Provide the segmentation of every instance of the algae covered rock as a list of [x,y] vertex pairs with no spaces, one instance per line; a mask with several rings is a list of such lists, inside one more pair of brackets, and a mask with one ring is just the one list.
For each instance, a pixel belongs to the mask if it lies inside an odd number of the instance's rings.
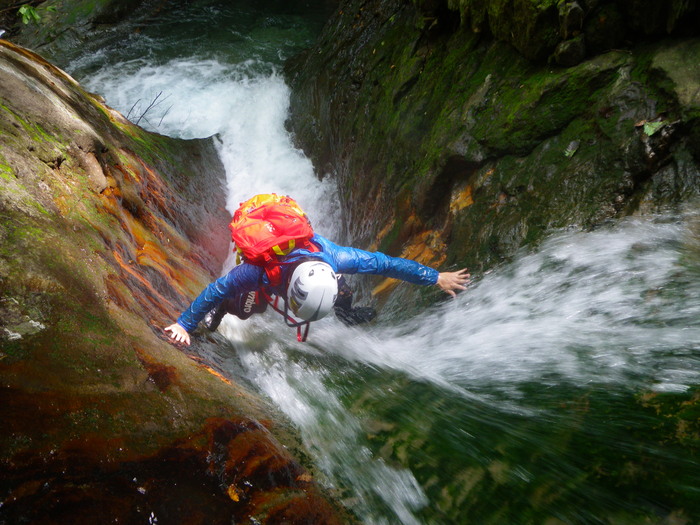
[[213,345],[226,344],[215,336],[202,337],[186,352],[167,343],[161,331],[218,272],[229,246],[223,197],[217,190],[224,174],[212,139],[184,141],[146,133],[82,88],[71,77],[28,50],[0,40],[0,352],[0,520],[4,523],[50,523],[125,522],[218,523],[256,519],[260,523],[308,519],[316,523],[339,523],[337,512],[293,453],[302,453],[287,423],[265,401],[221,373],[205,357]]
[[[673,0],[669,2],[649,2],[641,0],[490,0],[486,1],[470,0],[447,0],[446,5],[447,9],[458,12],[462,25],[476,33],[485,33],[511,45],[526,58],[534,60],[545,60],[550,57],[557,59],[555,49],[575,46],[591,56],[629,42],[637,42],[649,37],[676,34],[687,36],[697,33],[697,25],[700,20],[700,11],[695,3],[682,0]],[[436,2],[413,2],[419,9],[436,11]]]
[[144,0],[47,0],[34,7],[35,18],[30,18],[25,24],[18,21],[10,30],[13,40],[24,46],[39,52],[46,56],[59,56],[64,57],[93,39],[97,28],[117,22],[140,7]]
[[[347,2],[329,24],[315,47],[288,64],[287,75],[292,87],[290,127],[321,173],[336,176],[348,211],[348,229],[354,241],[402,255],[416,252],[417,239],[433,238],[432,249],[421,252],[427,264],[467,265],[474,269],[487,269],[513,255],[520,247],[536,242],[553,229],[572,226],[591,227],[607,219],[685,202],[698,194],[697,116],[693,88],[698,60],[696,38],[649,42],[623,50],[608,51],[567,67],[530,60],[492,32],[465,23],[466,18],[487,22],[489,10],[501,6],[500,18],[512,17],[512,10],[529,2],[484,2],[482,12],[470,2],[461,2],[461,23],[455,25],[452,12],[426,3]],[[550,22],[557,35],[582,32],[591,6],[581,3],[584,13],[569,9],[564,33],[559,18]],[[535,3],[544,10],[553,3]]]

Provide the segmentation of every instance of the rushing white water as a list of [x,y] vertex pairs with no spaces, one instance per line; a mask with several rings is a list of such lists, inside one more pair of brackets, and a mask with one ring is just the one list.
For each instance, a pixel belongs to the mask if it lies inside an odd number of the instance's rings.
[[84,82],[88,88],[98,91],[107,98],[108,103],[148,129],[183,138],[198,138],[218,135],[220,154],[227,173],[227,207],[232,214],[240,202],[258,193],[274,192],[293,195],[314,219],[315,227],[331,235],[338,221],[332,184],[319,182],[308,159],[294,147],[284,125],[287,114],[289,95],[288,88],[281,76],[270,66],[252,60],[237,64],[228,64],[213,60],[198,60],[186,58],[172,60],[158,66],[141,59],[120,63],[97,72]]
[[482,387],[512,389],[523,382],[538,381],[549,375],[581,385],[591,382],[618,383],[633,375],[645,378],[657,391],[682,390],[700,382],[700,362],[696,354],[700,347],[700,286],[691,280],[678,291],[669,294],[669,288],[690,271],[682,265],[681,258],[697,240],[690,228],[698,218],[690,217],[676,221],[661,217],[623,221],[615,227],[593,232],[567,232],[552,236],[535,254],[524,254],[513,263],[488,274],[456,300],[399,325],[384,327],[335,342],[345,359],[361,360],[383,368],[394,368],[454,390]]
[[[532,439],[531,448],[538,448],[540,435],[526,439],[513,424],[499,423],[499,418],[536,415],[548,423],[554,420],[528,390],[537,385],[537,392],[593,388],[627,391],[683,392],[700,384],[700,300],[697,216],[634,218],[594,232],[564,232],[554,235],[535,252],[521,254],[514,262],[480,277],[467,292],[405,320],[381,319],[372,326],[349,328],[331,317],[314,324],[308,344],[295,343],[295,333],[270,312],[244,323],[228,316],[219,330],[233,341],[247,376],[286,413],[296,425],[321,472],[364,523],[448,523],[464,498],[452,497],[480,464],[502,453],[495,447],[477,454],[490,441],[476,434],[477,423],[483,423],[516,440]],[[338,209],[332,184],[319,182],[308,159],[295,148],[285,126],[290,91],[273,65],[254,59],[233,63],[215,58],[177,58],[167,60],[131,59],[101,66],[80,82],[106,97],[108,103],[144,126],[164,134],[186,138],[215,136],[226,169],[229,212],[254,193],[273,192],[293,195],[309,213],[318,231],[332,238],[337,233]],[[526,485],[533,480],[529,465],[514,464],[513,476]],[[552,471],[572,470],[571,478],[579,474],[564,455]],[[450,426],[447,444],[433,445],[431,440],[447,435],[445,424]],[[457,473],[453,482],[448,468],[454,465]],[[424,473],[429,464],[436,472]]]

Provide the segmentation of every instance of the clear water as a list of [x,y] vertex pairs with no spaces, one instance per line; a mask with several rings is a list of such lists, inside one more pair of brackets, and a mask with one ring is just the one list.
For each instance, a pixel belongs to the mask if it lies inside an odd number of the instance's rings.
[[[389,304],[372,327],[348,328],[332,318],[315,323],[308,344],[295,343],[295,334],[271,314],[242,323],[227,316],[220,330],[233,341],[237,355],[247,377],[294,421],[325,481],[364,524],[531,523],[662,523],[664,519],[700,520],[700,472],[697,428],[697,395],[700,379],[700,224],[698,215],[689,212],[626,221],[592,232],[559,232],[536,249],[478,279],[468,292],[412,316],[402,315],[399,299]],[[169,3],[168,12],[157,12],[147,6],[119,29],[106,32],[65,67],[86,87],[105,96],[109,104],[150,130],[185,138],[215,135],[227,173],[229,211],[252,194],[271,191],[294,195],[312,217],[318,231],[333,238],[340,222],[331,182],[319,182],[308,159],[294,145],[284,126],[290,91],[279,72],[284,60],[311,42],[331,8],[326,2],[206,2]]]

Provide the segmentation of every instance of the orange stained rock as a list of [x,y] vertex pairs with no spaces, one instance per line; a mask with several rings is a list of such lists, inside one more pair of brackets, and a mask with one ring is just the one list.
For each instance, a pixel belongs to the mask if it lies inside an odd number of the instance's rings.
[[210,373],[219,379],[223,382],[231,386],[232,382],[220,373],[215,370],[212,368],[206,365],[202,364],[201,366],[208,372]]
[[397,286],[401,282],[398,280],[390,278],[385,278],[379,285],[375,286],[371,293],[373,295],[380,295],[388,292]]
[[166,221],[162,219],[157,219],[158,223],[157,227],[153,226],[159,234],[158,236],[162,244],[168,246],[169,251],[178,251],[184,253],[190,252],[192,248],[191,242]]
[[[170,281],[179,294],[185,296],[191,294],[193,285],[185,286],[185,283],[197,282],[196,274],[183,262],[176,264],[173,259],[177,255],[177,250],[167,253],[159,240],[154,234],[152,225],[157,224],[164,227],[159,229],[163,238],[179,240],[180,235],[168,228],[169,236],[164,235],[165,222],[145,209],[141,218],[134,217],[128,210],[121,206],[117,199],[121,194],[121,190],[108,188],[103,193],[102,203],[109,214],[119,221],[122,231],[128,235],[132,245],[131,249],[135,254],[135,262],[142,266],[147,266],[157,271]],[[177,246],[189,245],[181,241],[174,244]]]
[[201,368],[202,368],[208,372],[216,377],[223,382],[229,385],[233,384],[230,380],[217,371],[205,364],[201,362],[199,364]]
[[167,256],[158,244],[152,241],[147,240],[136,250],[136,261],[141,265],[147,265],[165,273],[172,274],[172,270],[167,261]]
[[[157,270],[173,281],[174,285],[178,288],[178,293],[185,294],[193,292],[182,283],[197,282],[196,273],[192,271],[187,263],[179,259],[178,252],[188,252],[191,247],[190,243],[185,239],[164,220],[158,217],[145,208],[141,217],[136,218],[120,204],[119,199],[122,194],[119,188],[107,188],[102,195],[102,203],[107,212],[120,222],[121,230],[128,234],[133,245],[136,256],[136,260],[139,264],[149,266]],[[163,243],[170,245],[170,249],[166,252]]]
[[158,311],[167,317],[171,317],[178,309],[172,302],[167,299],[157,290],[153,286],[150,281],[142,274],[131,264],[123,259],[120,253],[116,249],[112,253],[115,260],[125,273],[130,276],[144,288],[148,292],[135,295],[140,304],[150,310],[149,305],[155,306]]
[[144,163],[142,159],[137,158],[137,161],[141,164],[142,174],[146,180],[148,191],[146,195],[143,195],[144,199],[151,202],[156,205],[161,212],[168,210],[169,204],[167,196],[172,194],[172,190],[167,185],[163,178],[153,169]]
[[[422,230],[423,226],[421,221],[415,213],[411,213],[408,217],[403,217],[398,236],[399,242],[410,238]],[[378,250],[381,242],[394,228],[396,224],[396,220],[395,218],[377,233],[375,242],[368,248],[372,251]]]
[[151,356],[142,348],[136,345],[132,345],[139,361],[143,366],[148,374],[150,380],[157,386],[160,391],[164,391],[172,384],[177,381],[178,377],[177,369],[173,366],[163,364],[159,362]]
[[228,477],[235,481],[247,478],[257,478],[263,471],[268,476],[275,477],[276,474],[287,479],[294,480],[306,471],[293,458],[289,453],[270,446],[271,433],[260,425],[255,428],[250,428],[244,432],[240,432],[227,443],[227,454],[225,470]]
[[136,249],[136,262],[141,266],[147,266],[161,273],[181,295],[187,295],[192,292],[190,283],[198,281],[196,273],[182,264],[176,264],[173,258],[173,254],[169,255],[157,241],[151,240],[145,240],[141,246]]
[[106,277],[105,282],[106,293],[110,300],[117,306],[123,309],[132,310],[135,308],[134,298],[133,295],[123,282],[122,283],[118,276],[111,274]]
[[140,178],[136,170],[132,166],[128,164],[123,163],[121,164],[117,164],[112,167],[117,170],[123,174],[126,181],[130,179],[135,182],[140,182]]
[[327,501],[319,498],[317,494],[297,490],[291,495],[278,489],[264,494],[255,494],[250,500],[259,508],[266,508],[267,518],[266,523],[272,523],[287,524],[300,523],[318,525],[340,525],[344,523],[355,523],[357,520],[341,520],[337,512],[332,509]]
[[134,217],[128,210],[121,208],[118,217],[125,232],[129,234],[133,240],[134,244],[137,246],[143,246],[144,244],[152,239],[151,231],[144,225],[142,221]]
[[125,162],[114,167],[134,182],[140,196],[144,202],[153,205],[155,210],[166,215],[171,215],[173,211],[169,208],[173,205],[173,191],[167,184],[158,172],[149,166],[140,158],[127,149],[123,148],[119,150],[120,155]]
[[265,523],[305,523],[317,525],[339,525],[344,522],[316,488],[309,473],[284,449],[276,441],[269,432],[256,421],[243,418],[220,419],[212,418],[207,421],[207,430],[201,437],[208,437],[208,443],[202,443],[201,439],[189,440],[186,446],[204,447],[209,473],[222,483],[222,488],[228,499],[235,502],[236,523],[249,522],[251,516],[266,516]]
[[206,364],[204,360],[200,357],[189,353],[184,354],[191,359],[201,368],[205,370],[219,379],[223,382],[230,385],[234,383],[223,375]]
[[[157,172],[127,150],[121,149],[120,154],[129,158],[131,163],[114,166],[119,172],[133,179],[134,183],[124,179],[123,184],[137,190],[135,194],[140,200],[139,213],[139,219],[163,245],[173,245],[178,249],[184,252],[191,250],[190,242],[169,224],[165,217],[171,218],[176,214],[173,207],[177,206],[173,191]],[[117,196],[123,197],[121,190]]]
[[[438,231],[428,230],[412,237],[411,242],[404,249],[401,254],[401,257],[414,260],[428,266],[436,267],[443,263],[446,257],[446,247],[441,239]],[[391,278],[385,279],[372,290],[372,295],[376,295],[384,293],[394,288],[401,281]]]
[[369,250],[371,251],[375,251],[379,249],[379,242],[386,237],[393,228],[395,224],[395,218],[389,222],[378,232],[375,242],[370,245]]
[[51,74],[61,78],[70,83],[75,87],[79,87],[79,83],[64,71],[47,61],[39,55],[25,48],[17,46],[6,40],[0,40],[0,45],[1,45],[10,49],[16,53],[21,55],[44,68]]
[[402,232],[405,232],[406,236],[412,237],[418,232],[422,229],[422,223],[415,213],[411,213],[406,219],[402,227]]
[[460,191],[456,196],[454,196],[450,204],[450,212],[454,214],[469,206],[470,206],[474,203],[473,196],[473,189],[471,185],[468,185]]

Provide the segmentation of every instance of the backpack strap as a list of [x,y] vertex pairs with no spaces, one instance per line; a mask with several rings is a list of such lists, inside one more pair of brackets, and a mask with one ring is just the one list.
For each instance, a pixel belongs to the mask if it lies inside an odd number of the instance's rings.
[[282,265],[288,263],[279,259],[288,255],[296,248],[303,248],[310,252],[319,252],[320,248],[318,247],[308,239],[304,239],[299,242],[293,239],[288,242],[288,248],[282,249],[279,245],[272,247],[275,257],[269,253],[264,253],[264,268],[271,286],[277,286],[281,284],[282,278]]

